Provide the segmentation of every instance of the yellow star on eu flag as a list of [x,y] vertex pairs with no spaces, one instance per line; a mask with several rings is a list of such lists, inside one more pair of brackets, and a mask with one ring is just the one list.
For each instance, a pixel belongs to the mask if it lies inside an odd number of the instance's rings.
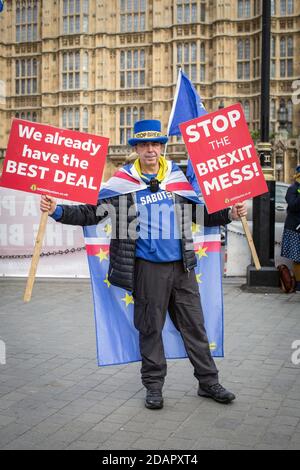
[[106,232],[106,235],[109,236],[111,234],[112,230],[112,225],[110,224],[106,224],[104,228],[104,232]]
[[128,294],[129,293],[126,293],[124,298],[120,299],[123,300],[125,302],[126,306],[127,308],[130,303],[134,304],[133,296]]
[[111,284],[109,280],[108,279],[108,274],[106,274],[106,277],[104,281],[102,282],[106,283],[108,288],[112,285]]
[[196,256],[197,254],[200,260],[203,257],[208,257],[207,253],[206,255],[207,247],[202,247],[200,246],[196,252]]
[[201,283],[202,283],[201,277],[202,275],[202,273],[198,273],[200,274],[196,274],[196,279],[198,284]]
[[210,350],[214,351],[215,349],[216,351],[217,345],[215,342],[212,342],[209,344]]
[[102,249],[101,247],[99,253],[94,256],[97,256],[100,260],[101,263],[104,260],[108,260],[108,255],[109,251],[102,250]]
[[201,231],[200,230],[201,226],[200,225],[193,222],[192,223],[192,233],[196,233]]

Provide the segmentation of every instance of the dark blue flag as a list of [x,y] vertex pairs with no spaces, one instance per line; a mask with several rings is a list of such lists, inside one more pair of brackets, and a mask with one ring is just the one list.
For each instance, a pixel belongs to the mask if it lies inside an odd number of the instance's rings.
[[192,83],[180,68],[172,110],[170,115],[167,135],[181,135],[181,132],[179,128],[179,124],[201,116],[207,113],[201,100],[201,99]]
[[[168,135],[181,135],[179,125],[184,122],[191,120],[206,114],[208,114],[193,84],[180,68],[179,72],[176,90],[168,126]],[[193,188],[198,195],[201,193],[190,158],[188,160],[186,175]]]

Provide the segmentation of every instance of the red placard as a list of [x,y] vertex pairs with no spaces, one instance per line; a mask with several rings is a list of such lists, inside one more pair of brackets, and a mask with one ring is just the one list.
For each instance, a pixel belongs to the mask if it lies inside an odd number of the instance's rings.
[[67,130],[41,124],[18,119],[13,119],[0,185],[8,188],[52,196],[83,203],[96,204],[98,197],[109,142],[108,138],[93,135],[76,131]]
[[209,213],[215,212],[247,199],[266,193],[268,189],[250,133],[244,115],[242,107],[239,103],[181,124],[180,128],[199,184]]

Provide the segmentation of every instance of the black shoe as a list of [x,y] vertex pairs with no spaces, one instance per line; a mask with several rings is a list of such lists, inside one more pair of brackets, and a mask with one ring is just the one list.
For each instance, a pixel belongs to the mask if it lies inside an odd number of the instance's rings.
[[217,383],[209,386],[201,385],[199,385],[198,392],[199,396],[211,398],[220,403],[227,404],[231,402],[236,398],[234,394],[225,389],[221,384]]
[[162,391],[160,390],[152,389],[148,389],[146,395],[145,404],[146,408],[153,409],[159,409],[163,408],[163,402]]

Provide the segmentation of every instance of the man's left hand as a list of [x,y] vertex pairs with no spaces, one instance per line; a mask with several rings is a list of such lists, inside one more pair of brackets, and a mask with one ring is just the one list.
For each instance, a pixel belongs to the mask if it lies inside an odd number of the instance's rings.
[[247,204],[245,200],[244,202],[238,203],[232,206],[231,213],[232,220],[239,220],[240,217],[247,216]]

